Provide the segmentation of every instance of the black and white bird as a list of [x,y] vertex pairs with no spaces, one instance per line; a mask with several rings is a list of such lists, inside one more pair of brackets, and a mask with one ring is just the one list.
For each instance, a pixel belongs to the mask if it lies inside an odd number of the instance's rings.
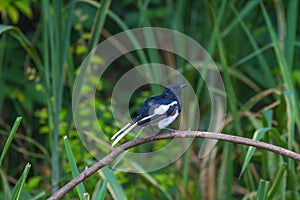
[[166,86],[163,91],[162,95],[152,97],[147,99],[141,109],[137,112],[138,116],[112,136],[111,140],[115,140],[113,141],[112,146],[116,144],[129,132],[137,126],[142,127],[146,126],[150,124],[157,124],[159,129],[164,129],[171,123],[175,120],[181,111],[182,107],[181,90],[188,85],[182,84],[173,83]]

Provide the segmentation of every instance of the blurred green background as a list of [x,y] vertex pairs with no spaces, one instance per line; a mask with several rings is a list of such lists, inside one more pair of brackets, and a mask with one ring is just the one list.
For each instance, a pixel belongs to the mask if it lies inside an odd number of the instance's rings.
[[[81,63],[93,47],[110,36],[133,28],[153,26],[168,28],[184,33],[198,42],[206,49],[220,70],[224,81],[227,94],[227,114],[223,133],[253,138],[299,152],[300,109],[299,102],[300,67],[300,33],[299,4],[297,0],[261,0],[243,1],[231,0],[178,1],[140,0],[110,1],[72,0],[68,1],[32,0],[1,0],[0,5],[0,139],[1,154],[0,163],[0,199],[45,199],[84,169],[97,161],[86,149],[78,137],[73,121],[71,105],[73,84]],[[66,195],[64,199],[240,199],[299,199],[300,164],[292,160],[272,153],[239,145],[219,141],[216,147],[207,157],[199,159],[197,155],[201,144],[201,140],[195,140],[187,152],[174,163],[167,167],[154,172],[137,174],[117,172],[109,168],[105,168],[85,181]],[[134,52],[125,59],[121,59],[111,66],[97,88],[96,110],[102,114],[98,121],[104,130],[112,135],[119,129],[111,114],[110,98],[113,87],[120,76],[142,60]],[[174,66],[182,72],[199,95],[204,90],[201,86],[202,82],[184,63],[176,60]],[[142,89],[135,98],[132,113],[136,112],[146,98],[158,92],[156,86]],[[150,60],[160,53],[152,50],[144,52]],[[200,102],[204,109],[209,102]],[[167,53],[162,53],[160,57],[168,57]]]

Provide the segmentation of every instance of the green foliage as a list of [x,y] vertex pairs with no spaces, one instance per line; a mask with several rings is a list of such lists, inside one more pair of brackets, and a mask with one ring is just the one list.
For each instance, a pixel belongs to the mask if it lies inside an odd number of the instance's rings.
[[[43,199],[89,166],[96,162],[80,141],[72,119],[71,99],[74,81],[84,58],[96,44],[111,35],[137,27],[157,26],[177,30],[188,35],[204,46],[216,63],[224,79],[228,105],[228,111],[223,134],[234,134],[277,145],[299,153],[300,108],[299,104],[300,72],[298,66],[300,62],[299,5],[298,1],[224,1],[220,0],[208,1],[121,1],[117,3],[107,0],[99,2],[88,0],[55,1],[1,0],[0,5],[1,20],[0,29],[0,131],[1,143],[0,174],[1,180],[0,199]],[[149,173],[134,174],[122,173],[106,167],[67,194],[65,198],[93,199],[186,199],[299,199],[300,185],[299,163],[275,154],[258,149],[218,141],[216,148],[206,157],[200,160],[197,155],[202,141],[196,141],[185,154],[174,163],[165,168]],[[97,78],[88,80],[92,83],[97,83],[97,98],[89,103],[94,104],[99,121],[93,122],[87,118],[81,122],[86,126],[100,125],[105,132],[111,135],[117,131],[119,122],[114,121],[111,106],[111,93],[114,84],[122,74],[136,65],[148,63],[163,63],[174,67],[184,75],[194,88],[200,102],[201,114],[200,127],[206,127],[209,116],[209,97],[205,84],[191,65],[178,56],[172,57],[166,52],[147,49],[130,53],[112,64],[100,82]],[[149,89],[141,89],[135,93],[130,101],[130,113],[134,115],[146,98],[160,92],[160,88],[153,84]],[[168,141],[158,141],[129,151],[156,150],[165,145]],[[151,70],[146,75],[151,81],[164,79],[164,74],[158,70]],[[134,46],[139,47],[137,40],[132,35],[128,35]],[[139,163],[130,163],[136,170],[144,171]],[[25,17],[28,21],[28,31],[20,21]],[[90,110],[82,108],[81,115],[90,116]],[[148,34],[146,43],[154,43],[153,35]],[[94,56],[93,62],[102,63],[104,59]],[[118,160],[126,159],[126,151]],[[16,120],[15,124],[11,127],[17,115],[23,117]],[[82,88],[87,92],[91,88]]]
[[32,18],[32,11],[30,6],[31,2],[30,0],[15,0],[17,1],[11,0],[2,0],[0,3],[0,12],[6,19],[7,15],[11,21],[15,24],[19,21],[20,15],[20,13],[24,14],[26,17],[31,18]]
[[31,167],[31,164],[27,163],[27,165],[26,165],[22,175],[16,184],[13,190],[12,191],[12,198],[13,200],[17,200],[20,199],[21,192],[23,188],[25,181],[28,175],[29,171]]
[[257,195],[256,199],[259,200],[267,200],[268,198],[268,189],[269,183],[268,181],[260,180],[259,186],[258,188]]
[[[64,136],[64,143],[68,160],[70,164],[70,166],[72,173],[72,177],[74,178],[78,176],[79,174],[79,170],[78,170],[74,156],[72,152],[70,144],[68,140],[67,136]],[[76,187],[78,195],[79,196],[81,200],[84,198],[85,191],[85,187],[84,187],[83,183],[81,183],[77,186]]]
[[[21,176],[17,181],[13,189],[11,190],[8,182],[6,179],[6,174],[4,174],[2,169],[0,168],[0,175],[2,177],[3,189],[3,193],[1,190],[0,195],[1,199],[11,199],[15,200],[19,199],[24,198],[24,197],[33,199],[38,198],[44,196],[44,192],[41,193],[34,197],[29,194],[25,191],[24,192],[25,182],[28,176],[29,171],[31,167],[31,163],[27,163]],[[4,157],[8,150],[19,126],[22,118],[18,116],[14,124],[6,142],[2,151],[0,161],[0,167],[3,161]],[[31,189],[32,188],[36,187],[41,178],[39,177],[32,177],[28,183],[26,187]]]
[[[104,184],[108,184],[109,185],[110,193],[113,197],[113,198],[118,199],[127,199],[124,192],[123,188],[118,180],[113,173],[113,171],[106,166],[99,171],[99,173],[103,180],[107,180],[107,183],[104,182]],[[105,193],[105,191],[103,188],[102,191],[103,189]]]
[[8,138],[1,153],[0,160],[0,168],[1,168],[4,157],[7,152],[9,147],[20,124],[22,117],[18,117],[15,122],[10,133]]

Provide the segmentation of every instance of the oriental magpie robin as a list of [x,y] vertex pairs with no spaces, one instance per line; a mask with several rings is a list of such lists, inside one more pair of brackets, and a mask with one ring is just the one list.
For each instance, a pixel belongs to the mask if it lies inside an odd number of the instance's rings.
[[175,120],[181,111],[182,104],[181,95],[181,89],[188,85],[184,84],[180,84],[174,83],[166,86],[163,91],[162,95],[152,97],[147,99],[141,109],[137,112],[138,116],[131,121],[131,122],[126,125],[110,138],[114,141],[112,145],[113,147],[117,143],[130,131],[137,126],[143,127],[152,124],[157,124],[159,129],[163,129],[167,127],[171,123]]

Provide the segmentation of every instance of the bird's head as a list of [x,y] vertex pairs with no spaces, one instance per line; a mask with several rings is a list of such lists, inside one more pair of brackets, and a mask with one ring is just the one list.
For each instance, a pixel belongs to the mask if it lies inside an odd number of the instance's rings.
[[173,83],[168,85],[167,85],[164,90],[164,92],[168,92],[170,91],[176,95],[180,96],[181,92],[182,89],[187,86],[187,84],[183,84]]

